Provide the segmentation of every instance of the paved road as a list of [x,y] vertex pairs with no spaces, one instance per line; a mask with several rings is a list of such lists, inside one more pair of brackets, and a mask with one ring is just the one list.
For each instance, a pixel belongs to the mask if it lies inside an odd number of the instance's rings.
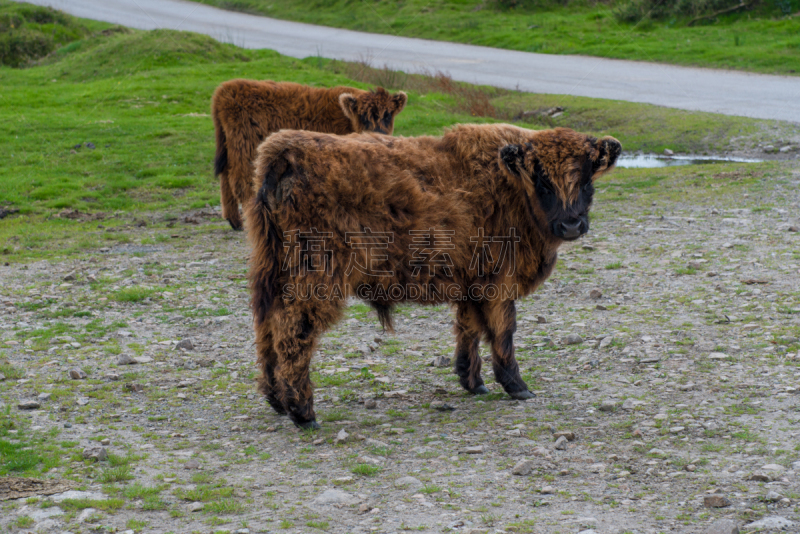
[[222,41],[248,48],[267,48],[298,58],[319,55],[324,57],[354,61],[369,58],[373,66],[387,66],[407,72],[444,71],[457,80],[539,93],[563,94],[641,102],[682,109],[800,122],[800,77],[775,76],[586,57],[539,54],[351,31],[284,21],[223,10],[182,0],[26,0],[35,4],[52,6],[74,15],[144,29],[167,28],[204,33]]

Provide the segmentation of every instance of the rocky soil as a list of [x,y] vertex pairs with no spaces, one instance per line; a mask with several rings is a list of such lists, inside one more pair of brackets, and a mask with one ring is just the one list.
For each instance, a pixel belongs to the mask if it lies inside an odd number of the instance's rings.
[[43,478],[74,482],[68,492],[0,494],[0,527],[7,531],[96,532],[506,532],[569,533],[750,532],[759,528],[800,532],[800,239],[798,213],[800,172],[788,164],[776,171],[675,171],[668,182],[649,175],[635,183],[613,177],[600,187],[590,234],[564,247],[557,270],[538,292],[519,304],[516,348],[523,375],[538,397],[527,402],[511,401],[491,379],[491,366],[483,367],[491,395],[472,397],[460,389],[447,360],[454,349],[448,308],[401,307],[395,334],[384,333],[368,307],[354,302],[345,319],[325,337],[313,364],[320,432],[299,432],[288,420],[273,413],[254,390],[254,348],[245,277],[247,242],[216,219],[122,229],[133,241],[73,258],[0,266],[0,417],[6,420],[0,439],[11,444],[42,437],[58,454]]

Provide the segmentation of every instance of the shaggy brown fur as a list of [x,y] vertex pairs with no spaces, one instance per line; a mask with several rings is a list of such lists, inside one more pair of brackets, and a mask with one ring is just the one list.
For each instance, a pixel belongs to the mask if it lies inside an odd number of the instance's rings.
[[384,325],[391,329],[391,309],[397,302],[451,303],[456,310],[455,370],[463,387],[473,393],[488,393],[480,374],[479,340],[484,337],[491,347],[494,377],[514,399],[532,398],[514,357],[515,299],[533,292],[552,272],[560,243],[588,232],[588,215],[595,179],[614,166],[622,145],[610,136],[599,140],[567,129],[532,131],[509,125],[458,125],[441,137],[397,138],[368,134],[341,136],[286,130],[273,135],[258,148],[254,180],[258,192],[247,208],[248,233],[253,247],[249,275],[260,375],[259,388],[278,413],[287,413],[299,427],[317,427],[308,368],[318,337],[341,317],[347,296],[354,295],[372,304]]
[[270,134],[282,129],[308,130],[342,135],[366,131],[392,135],[394,118],[405,106],[407,99],[405,93],[399,92],[393,95],[380,88],[370,92],[349,87],[315,88],[287,82],[258,81],[238,79],[226,82],[218,87],[212,99],[212,114],[216,136],[215,175],[219,176],[223,215],[235,230],[243,229],[238,204],[245,205],[252,195],[252,164],[257,146]]

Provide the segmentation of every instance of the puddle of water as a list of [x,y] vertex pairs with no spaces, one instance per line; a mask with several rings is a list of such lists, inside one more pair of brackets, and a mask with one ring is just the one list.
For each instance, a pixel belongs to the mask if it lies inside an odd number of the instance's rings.
[[741,163],[752,163],[764,161],[759,159],[753,159],[730,157],[698,156],[665,156],[649,154],[639,154],[635,155],[623,155],[618,158],[617,166],[624,168],[654,168],[687,165],[722,163],[734,162]]

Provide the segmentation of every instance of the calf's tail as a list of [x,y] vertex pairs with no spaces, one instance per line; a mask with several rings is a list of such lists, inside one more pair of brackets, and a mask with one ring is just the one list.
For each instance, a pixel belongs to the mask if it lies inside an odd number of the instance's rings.
[[275,300],[280,297],[280,288],[278,282],[282,265],[283,249],[283,232],[277,223],[274,211],[276,204],[276,192],[279,179],[292,172],[291,168],[283,157],[278,157],[268,163],[260,174],[261,182],[258,193],[250,200],[246,220],[248,235],[251,245],[251,253],[248,279],[251,296],[251,306],[256,324],[262,324]]
[[220,175],[227,169],[228,163],[228,156],[226,136],[220,120],[217,115],[216,110],[212,110],[216,141],[216,151],[214,161],[214,169],[215,177]]

